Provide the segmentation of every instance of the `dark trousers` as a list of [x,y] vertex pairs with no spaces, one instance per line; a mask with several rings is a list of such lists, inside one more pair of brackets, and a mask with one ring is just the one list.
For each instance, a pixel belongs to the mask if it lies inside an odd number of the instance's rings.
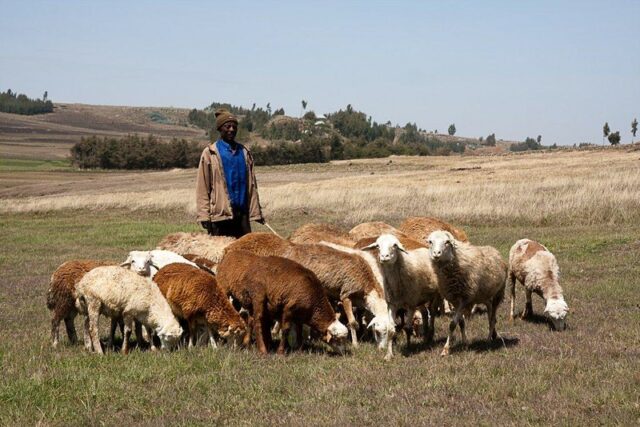
[[207,231],[210,236],[226,236],[239,238],[246,234],[251,233],[251,228],[248,213],[233,209],[233,219],[213,222],[209,223],[211,224]]

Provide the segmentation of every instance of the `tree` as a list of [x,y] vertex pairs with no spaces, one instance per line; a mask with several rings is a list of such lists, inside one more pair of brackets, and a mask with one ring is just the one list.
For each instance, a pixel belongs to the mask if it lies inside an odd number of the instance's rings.
[[[634,118],[634,119],[631,124],[631,128],[632,136],[635,137],[637,132],[638,127],[638,123],[637,118]],[[633,142],[633,137],[632,139],[632,144]]]
[[608,139],[611,145],[617,145],[619,144],[621,139],[619,130],[615,132],[613,132],[608,135]]
[[540,135],[538,135],[537,139],[537,143],[540,144],[542,139],[542,136]]
[[43,101],[45,101],[46,103],[48,96],[48,91],[45,91],[43,95]]
[[266,105],[266,109],[269,116],[271,116],[271,111],[272,113],[271,107],[269,101]]
[[492,135],[487,136],[486,141],[486,145],[489,146],[495,146],[496,144],[496,142],[495,133],[490,134]]
[[608,136],[610,132],[610,128],[607,121],[604,125],[603,128],[603,146],[604,144],[604,138]]
[[303,99],[301,102],[302,106],[303,114],[306,109],[307,105],[307,101]]
[[456,129],[455,124],[451,124],[448,129],[448,134],[451,136],[455,135],[456,131]]

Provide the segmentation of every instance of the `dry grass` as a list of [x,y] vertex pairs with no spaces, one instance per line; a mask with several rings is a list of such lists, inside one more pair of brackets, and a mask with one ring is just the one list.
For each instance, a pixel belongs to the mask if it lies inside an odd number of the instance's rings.
[[[607,150],[599,151],[549,153],[492,157],[394,157],[390,165],[387,159],[335,163],[331,165],[306,166],[317,170],[307,171],[303,168],[259,168],[258,179],[261,184],[261,197],[267,217],[271,219],[295,210],[338,219],[345,223],[357,223],[374,219],[393,221],[412,215],[434,216],[465,224],[498,223],[540,224],[603,223],[618,224],[635,222],[640,219],[640,160],[637,152]],[[63,191],[58,183],[57,194],[47,194],[47,183],[38,186],[39,196],[5,197],[0,212],[5,213],[43,212],[70,209],[129,209],[135,211],[153,209],[179,209],[190,215],[194,213],[193,187],[194,171],[160,173],[102,174],[99,191],[81,188],[82,178],[70,183],[70,191]]]

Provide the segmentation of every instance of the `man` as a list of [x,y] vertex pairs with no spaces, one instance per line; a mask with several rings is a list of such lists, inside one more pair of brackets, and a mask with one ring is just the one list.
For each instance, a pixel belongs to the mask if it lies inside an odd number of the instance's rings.
[[238,127],[238,119],[227,110],[222,109],[215,112],[216,122],[216,128],[220,133],[220,138],[206,147],[201,156],[197,177],[196,191],[197,220],[206,229],[209,235],[239,237],[251,232],[250,219],[264,224],[264,219],[262,214],[253,167],[253,159],[250,152],[247,148],[235,141]]

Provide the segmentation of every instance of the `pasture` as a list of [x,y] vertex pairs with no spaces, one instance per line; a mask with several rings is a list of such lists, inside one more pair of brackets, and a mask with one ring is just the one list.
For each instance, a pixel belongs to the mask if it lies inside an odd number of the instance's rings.
[[[243,350],[199,348],[158,354],[135,350],[128,357],[110,352],[103,357],[87,354],[81,345],[70,346],[64,334],[59,349],[51,349],[49,313],[44,302],[50,274],[64,261],[76,258],[123,260],[129,250],[151,248],[169,232],[199,230],[193,222],[195,169],[160,172],[103,172],[74,170],[64,164],[5,160],[0,163],[0,263],[3,271],[0,286],[0,425],[132,424],[330,425],[487,424],[640,424],[640,151],[627,147],[615,150],[562,152],[490,157],[413,157],[257,168],[261,199],[269,225],[284,236],[307,222],[329,222],[347,229],[363,221],[381,220],[397,226],[406,216],[435,216],[465,228],[472,243],[496,246],[505,258],[514,241],[526,237],[541,241],[556,255],[561,269],[561,282],[570,311],[566,332],[551,332],[540,315],[532,321],[508,321],[508,295],[498,310],[498,332],[503,339],[488,343],[486,314],[476,315],[467,322],[469,346],[455,346],[447,359],[439,356],[446,337],[448,318],[436,318],[435,344],[427,345],[418,339],[407,349],[403,338],[397,339],[394,359],[383,362],[384,353],[368,342],[344,356],[331,355],[319,346],[285,356],[260,356],[255,349]],[[517,286],[517,310],[524,309],[524,291]],[[542,313],[543,301],[534,295],[534,312]],[[81,334],[81,317],[76,318],[76,327]],[[266,231],[265,227],[254,225],[254,231]],[[107,321],[100,321],[105,337]]]

